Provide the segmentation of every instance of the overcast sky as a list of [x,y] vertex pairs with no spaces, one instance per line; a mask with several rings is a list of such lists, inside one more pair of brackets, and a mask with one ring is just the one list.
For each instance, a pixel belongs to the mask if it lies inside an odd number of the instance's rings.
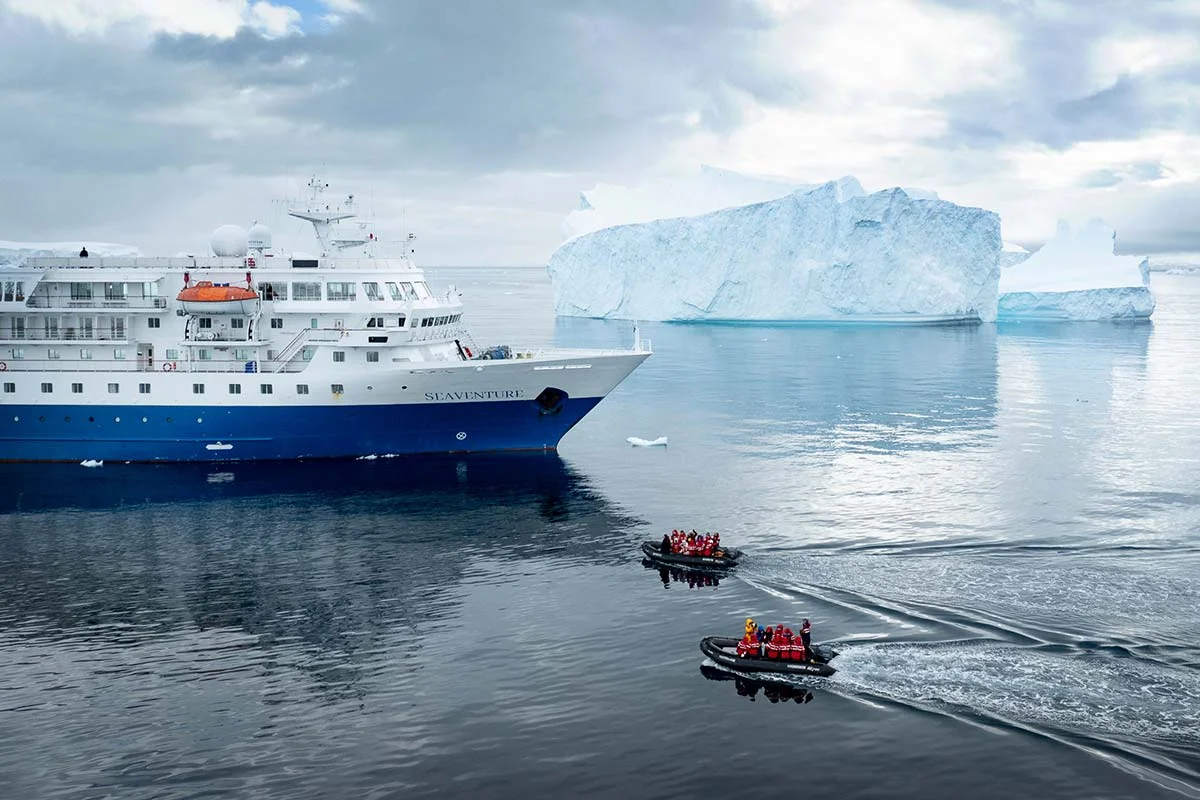
[[428,264],[542,264],[564,238],[563,219],[596,182],[631,184],[706,164],[814,183],[853,173],[869,191],[899,184],[934,189],[945,199],[999,211],[1006,239],[1033,245],[1053,233],[1057,217],[1102,216],[1116,228],[1123,252],[1200,249],[1200,0],[400,0],[0,0],[0,240],[116,240],[155,254],[202,249],[217,224],[261,220],[276,227],[278,244],[289,245],[299,229],[279,219],[278,197],[297,194],[311,172],[320,167],[333,185],[371,203],[384,237],[416,232],[419,261]]

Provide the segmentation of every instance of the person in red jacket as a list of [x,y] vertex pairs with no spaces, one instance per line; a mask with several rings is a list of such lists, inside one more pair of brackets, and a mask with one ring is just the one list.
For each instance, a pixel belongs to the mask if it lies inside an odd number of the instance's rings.
[[747,657],[756,656],[758,651],[758,647],[753,641],[750,634],[745,634],[737,643],[736,649],[738,657]]

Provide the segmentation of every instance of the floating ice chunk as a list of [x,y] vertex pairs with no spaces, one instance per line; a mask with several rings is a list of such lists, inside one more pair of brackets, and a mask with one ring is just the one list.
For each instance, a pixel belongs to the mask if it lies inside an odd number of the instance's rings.
[[999,317],[1003,319],[1051,319],[1090,320],[1147,318],[1153,313],[1155,302],[1150,286],[1148,260],[1132,256],[1114,255],[1115,231],[1100,219],[1094,219],[1076,232],[1065,221],[1059,223],[1057,234],[1039,250],[1018,263],[1004,268],[1000,280]]
[[80,466],[87,467],[87,468],[102,467],[104,462],[101,460],[93,460],[89,459],[80,462]]
[[668,437],[664,436],[653,440],[649,440],[631,436],[627,438],[627,442],[634,446],[639,447],[667,446],[668,442]]

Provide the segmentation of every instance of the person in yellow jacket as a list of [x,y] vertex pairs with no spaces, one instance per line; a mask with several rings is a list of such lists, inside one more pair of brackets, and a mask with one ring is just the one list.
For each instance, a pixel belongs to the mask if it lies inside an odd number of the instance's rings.
[[747,618],[745,624],[745,631],[746,635],[750,635],[756,631],[756,626],[754,620],[751,618]]

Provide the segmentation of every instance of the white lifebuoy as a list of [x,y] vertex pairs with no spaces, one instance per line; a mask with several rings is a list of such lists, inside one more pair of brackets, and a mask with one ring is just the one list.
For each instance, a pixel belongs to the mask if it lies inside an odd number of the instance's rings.
[[6,363],[2,361],[0,361],[0,372],[6,371],[8,369]]
[[162,365],[162,371],[175,371],[177,368],[177,362],[164,362]]

